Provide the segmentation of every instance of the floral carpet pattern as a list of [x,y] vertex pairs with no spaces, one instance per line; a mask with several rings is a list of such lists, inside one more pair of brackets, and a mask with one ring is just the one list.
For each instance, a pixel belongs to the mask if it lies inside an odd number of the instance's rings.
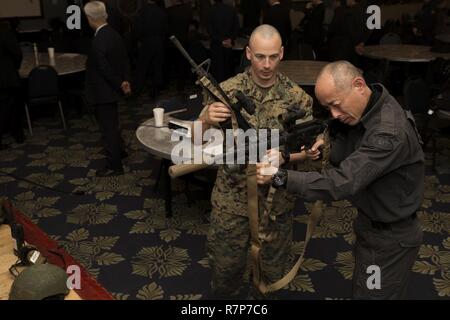
[[[130,103],[123,101],[120,106],[122,133],[129,155],[124,161],[125,174],[117,177],[95,178],[95,170],[102,168],[104,159],[100,133],[89,115],[76,119],[70,119],[67,133],[61,130],[57,119],[35,119],[35,134],[20,145],[12,144],[10,148],[0,152],[0,197],[8,197],[18,209],[28,217],[85,267],[116,299],[208,299],[210,275],[205,249],[208,226],[209,201],[203,189],[190,187],[191,200],[187,198],[183,181],[173,179],[173,219],[166,218],[161,184],[154,190],[160,163],[158,159],[147,153],[136,139],[134,133],[139,123],[151,117],[152,109],[150,103]],[[295,279],[279,293],[282,299],[347,299],[351,297],[351,282],[354,265],[351,249],[354,238],[352,227],[357,211],[347,200],[329,203],[311,241],[304,265]],[[450,176],[445,174],[435,175],[430,168],[431,161],[427,159],[426,195],[418,215],[425,235],[418,259],[413,268],[409,297],[413,299],[450,299]],[[294,241],[290,256],[293,261],[302,250],[306,219],[309,204],[298,201],[296,208]],[[439,141],[440,156],[449,161],[450,140],[442,137]]]

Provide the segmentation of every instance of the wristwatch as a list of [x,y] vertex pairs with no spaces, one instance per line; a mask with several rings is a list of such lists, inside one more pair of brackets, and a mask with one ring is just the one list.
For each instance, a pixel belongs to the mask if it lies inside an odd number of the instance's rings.
[[286,169],[279,168],[277,172],[273,175],[272,180],[272,186],[277,189],[280,188],[286,188],[288,176],[288,173]]

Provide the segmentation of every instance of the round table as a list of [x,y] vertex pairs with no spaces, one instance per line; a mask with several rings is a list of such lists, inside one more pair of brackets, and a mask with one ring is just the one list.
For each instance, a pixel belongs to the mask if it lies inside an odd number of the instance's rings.
[[[162,158],[158,180],[155,187],[155,190],[159,184],[159,178],[164,179],[164,193],[166,216],[171,218],[172,214],[172,202],[171,179],[168,173],[169,168],[172,164],[172,150],[180,141],[171,141],[172,131],[167,126],[169,121],[173,119],[170,115],[164,115],[163,127],[155,127],[155,121],[153,117],[140,125],[136,131],[136,136],[138,140],[149,153]],[[181,158],[182,162],[190,160],[192,158]]]
[[364,46],[362,55],[369,58],[378,59],[385,59],[389,61],[404,62],[428,62],[438,58],[450,59],[450,53],[439,53],[430,51],[431,47],[427,46],[413,45],[401,44],[396,45],[384,45]]
[[[86,67],[87,56],[85,55],[73,53],[55,53],[54,65],[53,66],[56,70],[59,75],[65,75],[84,71]],[[33,53],[25,53],[23,57],[22,63],[19,72],[21,78],[27,78],[32,69],[36,67],[35,57]],[[39,53],[39,64],[42,65],[52,65],[52,64],[47,53]]]
[[[138,140],[144,147],[148,152],[154,155],[162,158],[171,161],[172,157],[171,157],[173,148],[180,142],[178,141],[171,141],[172,130],[167,127],[169,121],[175,118],[165,115],[164,118],[163,127],[156,127],[154,118],[149,119],[139,126],[136,132],[136,136]],[[191,158],[187,158],[182,160],[185,161],[191,160]]]
[[316,82],[317,77],[322,68],[329,63],[324,61],[302,60],[286,60],[281,62],[279,66],[279,71],[290,79],[294,82],[300,85],[314,86]]

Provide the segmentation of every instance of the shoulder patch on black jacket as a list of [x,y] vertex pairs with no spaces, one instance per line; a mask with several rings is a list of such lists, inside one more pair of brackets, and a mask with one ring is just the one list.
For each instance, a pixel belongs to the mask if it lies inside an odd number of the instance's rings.
[[394,146],[394,142],[393,141],[394,137],[389,135],[377,134],[369,137],[368,141],[369,145],[374,147],[378,149],[388,151],[393,150]]

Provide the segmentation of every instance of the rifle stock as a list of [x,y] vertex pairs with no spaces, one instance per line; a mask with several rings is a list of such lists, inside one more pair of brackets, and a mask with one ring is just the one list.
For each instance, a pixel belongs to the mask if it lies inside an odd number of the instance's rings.
[[[289,152],[300,152],[301,147],[304,146],[308,149],[311,148],[315,141],[317,136],[324,131],[326,127],[326,123],[316,120],[312,120],[296,125],[292,128],[292,131],[280,137],[279,144],[275,146],[267,145],[268,150],[274,147],[283,146],[289,150]],[[176,178],[206,168],[211,165],[204,163],[200,164],[180,164],[169,166],[169,174],[172,178]],[[234,149],[229,153],[225,153],[217,156],[215,160],[223,160],[219,163],[224,163],[225,159],[228,159],[230,154],[232,154],[232,159],[240,161],[239,163],[247,162],[249,147],[247,142],[244,147],[244,153],[245,159],[239,158],[239,154],[240,148]],[[268,137],[267,142],[272,141]]]
[[178,165],[173,165],[169,167],[168,172],[170,177],[175,178],[191,173],[201,170],[211,165],[205,164],[176,164]]

